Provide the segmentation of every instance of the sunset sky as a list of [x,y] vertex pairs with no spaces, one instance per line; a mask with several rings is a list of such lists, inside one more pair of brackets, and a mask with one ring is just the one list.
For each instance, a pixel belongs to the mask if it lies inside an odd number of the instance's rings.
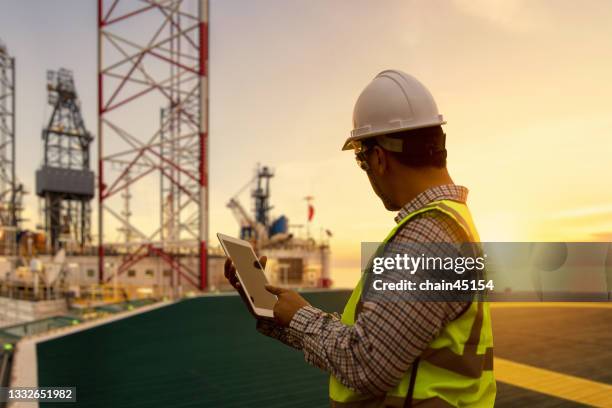
[[[366,175],[356,166],[352,154],[339,150],[351,129],[352,106],[363,87],[381,70],[395,68],[415,75],[430,89],[446,119],[449,170],[455,182],[470,188],[469,204],[484,241],[573,240],[612,240],[612,80],[612,2],[604,0],[583,3],[561,0],[439,0],[429,1],[319,0],[211,1],[210,231],[237,234],[237,223],[224,205],[251,176],[257,162],[268,165],[277,171],[272,186],[275,215],[286,214],[294,224],[306,221],[304,196],[313,195],[316,214],[311,230],[330,229],[334,234],[332,243],[334,279],[347,285],[358,276],[360,241],[380,241],[393,225],[393,213],[387,212],[370,188]],[[51,109],[46,105],[45,70],[62,66],[73,69],[88,128],[96,133],[96,5],[94,0],[3,0],[0,4],[0,37],[18,61],[18,176],[33,193],[35,171],[42,158],[40,131]],[[26,199],[28,217],[32,226],[38,220],[38,200],[32,192]],[[138,223],[146,224],[151,214],[144,208],[133,208]],[[243,203],[250,204],[247,194],[240,197]],[[133,194],[146,194],[146,185]]]

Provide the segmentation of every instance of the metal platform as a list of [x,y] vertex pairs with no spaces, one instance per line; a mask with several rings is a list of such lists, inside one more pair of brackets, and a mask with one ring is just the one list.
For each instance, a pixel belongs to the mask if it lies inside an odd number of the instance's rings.
[[512,303],[497,303],[492,305],[492,316],[496,357],[495,368],[498,385],[497,406],[536,406],[541,407],[612,406],[612,303],[584,303],[569,303],[522,304]]
[[[204,406],[225,407],[264,407],[327,407],[327,374],[304,363],[302,354],[255,332],[253,320],[236,296],[208,296],[187,300],[73,334],[37,344],[39,385],[52,386],[69,385],[77,387],[77,407],[200,407]],[[612,309],[609,304],[523,305],[506,303],[492,306],[496,355],[495,367],[499,390],[496,407],[534,406],[543,407],[612,406],[612,369]],[[305,294],[313,304],[331,311],[340,311],[348,295],[347,291],[328,291]],[[55,404],[41,404],[49,408]]]

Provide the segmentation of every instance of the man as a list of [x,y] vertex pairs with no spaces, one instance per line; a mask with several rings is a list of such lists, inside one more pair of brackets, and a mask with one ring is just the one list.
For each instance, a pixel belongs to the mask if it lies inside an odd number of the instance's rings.
[[[303,352],[307,362],[330,373],[330,397],[333,407],[404,407],[493,406],[496,390],[492,367],[492,335],[488,304],[478,299],[437,301],[373,301],[362,295],[367,279],[362,278],[346,306],[341,319],[312,306],[295,291],[269,286],[268,290],[279,297],[274,309],[275,323],[259,321],[258,330]],[[356,102],[353,118],[354,129],[342,150],[354,149],[359,167],[366,172],[373,189],[388,211],[400,211],[395,219],[397,225],[385,240],[386,244],[479,242],[479,238],[466,205],[467,189],[454,184],[446,168],[445,135],[440,125],[445,124],[429,91],[415,78],[401,71],[390,70],[381,72],[363,91]],[[237,289],[241,290],[230,260],[226,264],[226,276]]]

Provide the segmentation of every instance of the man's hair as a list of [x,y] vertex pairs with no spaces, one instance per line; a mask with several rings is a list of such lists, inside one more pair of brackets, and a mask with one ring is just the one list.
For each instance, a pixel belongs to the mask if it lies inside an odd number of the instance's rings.
[[422,128],[398,132],[386,135],[387,138],[402,140],[402,152],[396,152],[390,151],[381,146],[376,137],[363,142],[369,148],[378,145],[384,149],[403,165],[410,167],[428,167],[445,168],[446,164],[447,152],[445,148],[445,134],[440,126]]

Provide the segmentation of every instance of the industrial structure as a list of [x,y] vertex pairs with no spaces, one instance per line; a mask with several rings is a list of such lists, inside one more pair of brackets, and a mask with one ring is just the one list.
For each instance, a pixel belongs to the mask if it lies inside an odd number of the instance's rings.
[[[15,63],[4,46],[0,47],[0,113],[0,237],[13,243],[3,247],[0,258],[0,292],[6,299],[0,318],[14,323],[82,309],[101,307],[108,303],[146,298],[177,298],[200,291],[232,290],[223,276],[224,254],[217,245],[208,246],[208,2],[204,0],[152,0],[144,4],[130,0],[98,0],[98,129],[92,132],[86,126],[73,73],[65,67],[47,74],[47,100],[52,112],[42,130],[43,160],[36,174],[36,192],[42,204],[41,225],[32,230],[21,224],[21,196],[24,192],[15,175]],[[301,234],[291,230],[287,216],[272,213],[271,184],[274,173],[269,166],[258,166],[255,174],[241,190],[250,189],[252,204],[248,210],[241,205],[236,194],[228,204],[238,220],[240,237],[251,241],[259,252],[268,256],[267,274],[271,282],[301,287],[329,287],[329,241]],[[98,198],[97,234],[93,234],[91,199]],[[92,150],[94,139],[97,143],[98,167],[92,170]],[[129,28],[139,24],[154,29],[135,31]]]
[[8,49],[4,43],[0,40],[0,226],[2,230],[0,237],[0,254],[15,254],[17,250],[18,229],[23,208],[22,200],[25,192],[22,184],[18,182],[16,174],[16,143],[15,139],[16,131],[16,67],[15,58],[10,55]]
[[15,134],[16,124],[15,105],[16,101],[15,86],[15,60],[9,53],[5,44],[0,41],[0,225],[16,227],[19,221],[19,214],[21,207],[19,191],[22,187],[16,182],[15,161]]
[[[266,244],[270,236],[277,232],[287,232],[287,224],[286,217],[282,216],[275,220],[275,225],[285,224],[279,229],[270,225],[269,216],[270,211],[273,207],[270,203],[270,179],[275,175],[268,166],[258,167],[254,177],[240,190],[230,200],[227,205],[233,213],[240,226],[240,238],[251,241],[258,249]],[[251,186],[254,184],[251,194],[253,201],[253,207],[254,217],[251,217],[238,200],[238,195],[247,187]]]
[[[122,274],[132,265],[147,257],[157,257],[163,261],[179,281],[201,290],[207,288],[208,178],[207,149],[208,137],[208,1],[156,0],[140,3],[127,0],[98,0],[98,139],[99,259],[98,270],[100,282],[109,282],[115,273]],[[107,216],[115,219],[121,226],[124,241],[112,243],[109,231],[105,230]],[[125,260],[113,270],[107,270],[106,254],[121,254]],[[143,21],[156,27],[148,34],[130,28]],[[182,259],[189,255],[198,257],[198,264],[194,267],[186,264]],[[160,109],[164,109],[159,127],[155,121],[142,122],[139,118],[159,117]],[[135,208],[148,214],[146,221],[131,216]],[[150,190],[156,176],[158,192]],[[141,185],[147,194],[136,194]]]
[[[331,286],[329,259],[330,251],[328,242],[322,238],[317,242],[310,234],[310,229],[306,227],[306,235],[299,236],[290,230],[289,219],[284,214],[273,218],[270,211],[275,207],[271,204],[271,192],[270,185],[275,173],[267,166],[258,166],[252,179],[227,203],[227,207],[231,209],[240,227],[239,235],[241,239],[249,240],[257,251],[269,258],[266,266],[268,277],[271,281],[286,285],[327,288]],[[238,196],[246,187],[252,187],[251,192],[253,216],[240,204]],[[310,223],[310,216],[306,224]]]
[[47,247],[53,255],[63,248],[70,253],[83,253],[86,245],[91,244],[91,228],[90,223],[91,215],[90,202],[94,195],[94,175],[90,168],[90,147],[93,137],[86,129],[81,110],[72,72],[62,67],[57,71],[47,71],[48,104],[53,107],[47,126],[41,131],[44,144],[44,153],[42,166],[36,173],[36,194],[44,200],[44,229],[47,235]]
[[[0,45],[0,292],[0,339],[5,345],[1,354],[0,385],[7,386],[14,343],[27,336],[150,305],[162,299],[179,299],[197,292],[233,290],[223,275],[224,255],[219,247],[208,245],[208,0],[152,0],[142,3],[131,0],[98,0],[98,84],[97,130],[87,129],[73,73],[65,67],[47,73],[47,101],[52,110],[42,130],[43,161],[36,171],[35,190],[41,202],[40,226],[29,230],[22,222],[22,195],[26,193],[16,177],[15,62],[4,45]],[[266,271],[270,283],[300,287],[329,287],[329,242],[292,233],[287,216],[272,213],[271,190],[272,168],[260,166],[244,188],[250,188],[251,209],[244,209],[235,195],[228,205],[239,221],[238,235],[251,241],[260,253],[269,256]],[[93,233],[91,200],[98,198],[97,240]],[[97,141],[97,168],[92,169],[92,142]],[[136,24],[148,29],[132,30]]]

